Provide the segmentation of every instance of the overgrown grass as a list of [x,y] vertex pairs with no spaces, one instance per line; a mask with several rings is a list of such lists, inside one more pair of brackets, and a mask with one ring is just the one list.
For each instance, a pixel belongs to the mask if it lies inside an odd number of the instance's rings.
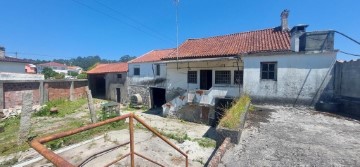
[[244,95],[240,97],[240,99],[235,102],[236,103],[232,105],[232,107],[225,111],[225,114],[219,123],[220,126],[232,129],[235,129],[239,127],[240,123],[240,118],[242,113],[245,112],[246,108],[246,104],[251,101],[250,97],[248,95]]
[[108,124],[95,128],[76,134],[66,137],[49,142],[45,144],[46,146],[51,148],[52,150],[56,150],[62,147],[73,144],[78,143],[82,141],[88,140],[94,137],[99,135],[104,134],[104,132],[115,130],[119,130],[123,129],[128,128],[128,124],[125,123],[125,120],[121,120],[113,123]]
[[[47,102],[45,107],[44,107],[39,111],[33,114],[33,116],[52,116],[63,117],[69,114],[75,113],[77,109],[84,105],[87,102],[86,99],[79,99],[75,101],[72,101],[61,99],[57,100],[55,100]],[[58,113],[54,114],[51,113],[50,110],[52,107],[56,107],[58,109]]]
[[208,148],[215,148],[216,146],[216,141],[212,139],[204,137],[202,138],[195,139],[192,141],[196,141],[201,147]]
[[6,155],[16,152],[26,150],[26,148],[28,148],[27,144],[17,145],[18,135],[17,135],[19,130],[20,124],[20,118],[18,117],[12,117],[14,118],[9,118],[2,121],[1,122],[4,126],[4,132],[0,133],[0,156]]

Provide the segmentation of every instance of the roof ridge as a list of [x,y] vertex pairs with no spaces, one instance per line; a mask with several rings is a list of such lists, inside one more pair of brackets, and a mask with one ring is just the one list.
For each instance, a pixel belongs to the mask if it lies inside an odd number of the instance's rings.
[[271,27],[273,28],[268,28],[262,29],[252,30],[240,32],[233,33],[221,35],[212,36],[208,37],[198,38],[189,38],[186,40],[195,40],[208,39],[220,37],[230,36],[244,34],[256,32],[262,31],[273,30],[277,28],[278,27]]

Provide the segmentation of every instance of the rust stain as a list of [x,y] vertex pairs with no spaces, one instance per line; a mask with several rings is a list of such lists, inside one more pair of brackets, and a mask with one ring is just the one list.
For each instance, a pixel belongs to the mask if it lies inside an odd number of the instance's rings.
[[179,100],[180,99],[183,101],[185,97],[186,96],[179,96]]
[[195,92],[201,96],[204,92],[203,90],[198,90]]

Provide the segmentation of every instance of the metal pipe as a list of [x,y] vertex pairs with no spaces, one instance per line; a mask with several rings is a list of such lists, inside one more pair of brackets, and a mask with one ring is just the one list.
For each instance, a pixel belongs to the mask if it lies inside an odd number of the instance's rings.
[[41,144],[54,140],[68,136],[85,131],[96,127],[102,126],[106,124],[118,121],[129,117],[132,113],[128,114],[127,114],[116,117],[100,122],[93,124],[87,125],[76,129],[70,130],[63,132],[51,135],[37,139]]
[[38,152],[51,162],[56,166],[59,167],[73,167],[75,166],[68,162],[60,156],[56,154],[50,150],[48,149],[43,145],[36,139],[35,139],[30,143],[31,147],[32,147]]
[[130,153],[129,153],[127,154],[126,154],[123,156],[119,158],[118,158],[115,160],[104,166],[104,167],[108,167],[112,165],[126,157],[130,155]]
[[151,162],[158,165],[162,167],[164,167],[166,166],[162,165],[159,163],[144,156],[140,154],[135,152],[136,155]]
[[138,117],[135,115],[133,115],[133,119],[134,118],[144,126],[160,138],[169,145],[179,152],[186,157],[186,167],[188,167],[188,158],[187,154],[182,151],[178,148],[172,143],[167,139],[164,137],[158,132],[151,127]]
[[131,163],[131,167],[134,167],[135,163],[134,165],[134,135],[133,120],[134,115],[135,114],[131,113],[129,119],[129,124],[130,140],[130,149]]

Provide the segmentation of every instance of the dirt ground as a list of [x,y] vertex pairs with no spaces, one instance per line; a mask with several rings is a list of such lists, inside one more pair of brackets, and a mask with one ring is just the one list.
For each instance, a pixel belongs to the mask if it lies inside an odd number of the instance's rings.
[[360,121],[348,119],[342,117],[303,108],[301,109],[273,106],[257,106],[255,111],[251,112],[245,125],[245,129],[242,134],[240,143],[229,149],[225,154],[219,166],[360,166]]
[[[205,125],[181,121],[182,120],[164,118],[157,115],[149,114],[138,111],[132,111],[152,127],[153,127],[162,132],[176,134],[187,134],[189,139],[188,139],[181,143],[172,139],[169,140],[183,151],[187,153],[189,157],[189,166],[204,166],[215,149],[214,147],[201,147],[196,140],[202,138],[208,134],[211,128],[211,127]],[[185,162],[185,158],[175,150],[150,132],[139,126],[139,123],[134,122],[135,126],[135,151],[160,163],[166,166],[184,166]],[[129,133],[128,129],[122,129],[124,130],[111,131],[90,141],[76,145],[68,146],[69,149],[65,148],[60,149],[58,154],[77,166],[92,155],[106,149],[125,143],[129,141]],[[88,162],[85,166],[102,166],[128,153],[129,153],[129,143],[127,145],[114,149]],[[28,151],[23,153],[22,157],[23,161],[17,166],[51,166],[53,165],[43,158],[30,163],[25,162],[40,157],[41,157],[38,153],[31,149]],[[152,163],[136,156],[135,163],[141,166],[155,166]],[[130,157],[128,157],[115,164],[114,166],[130,166]]]

